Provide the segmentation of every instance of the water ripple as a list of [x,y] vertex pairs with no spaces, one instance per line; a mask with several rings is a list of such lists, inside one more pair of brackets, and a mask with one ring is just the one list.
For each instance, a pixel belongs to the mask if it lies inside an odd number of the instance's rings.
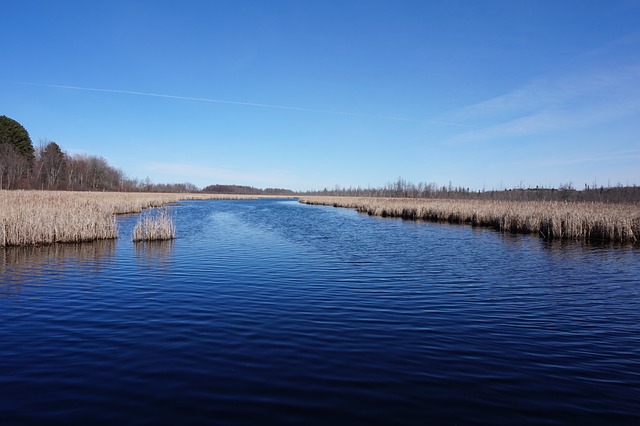
[[[85,423],[99,418],[106,423],[183,423],[252,424],[258,423],[475,424],[636,424],[640,419],[640,254],[637,249],[547,243],[525,236],[504,236],[495,232],[464,227],[373,218],[347,210],[298,204],[294,201],[261,200],[257,201],[192,201],[176,206],[178,240],[164,244],[132,243],[125,238],[113,242],[3,250],[0,259],[0,417],[9,424],[38,422]],[[134,225],[135,217],[122,217],[121,235]]]

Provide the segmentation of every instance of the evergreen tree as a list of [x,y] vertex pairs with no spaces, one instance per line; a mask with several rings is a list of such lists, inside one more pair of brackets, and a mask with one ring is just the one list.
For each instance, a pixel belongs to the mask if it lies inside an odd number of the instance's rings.
[[18,153],[25,157],[30,164],[32,164],[35,156],[35,151],[32,142],[28,133],[22,125],[16,121],[3,115],[0,118],[0,143],[9,143],[16,149]]

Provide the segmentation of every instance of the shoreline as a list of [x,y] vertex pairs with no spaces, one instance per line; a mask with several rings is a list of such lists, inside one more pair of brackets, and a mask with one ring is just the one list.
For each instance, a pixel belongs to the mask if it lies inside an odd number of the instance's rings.
[[607,242],[638,245],[640,241],[640,204],[613,204],[580,202],[431,199],[328,196],[291,196],[179,193],[78,192],[70,191],[13,191],[1,190],[0,195],[0,247],[48,245],[58,243],[77,243],[119,238],[116,215],[141,213],[144,209],[166,206],[185,200],[252,200],[266,198],[295,199],[304,204],[349,208],[372,216],[400,218],[406,220],[453,223],[490,228],[504,233],[536,235],[546,240],[559,240],[585,242]]
[[400,218],[408,220],[422,220],[432,222],[443,222],[491,228],[500,232],[537,235],[546,240],[563,240],[583,242],[610,242],[628,244],[637,244],[640,240],[640,206],[635,204],[616,204],[546,201],[510,201],[386,198],[310,196],[298,198],[301,203],[354,209],[359,212],[374,216]]

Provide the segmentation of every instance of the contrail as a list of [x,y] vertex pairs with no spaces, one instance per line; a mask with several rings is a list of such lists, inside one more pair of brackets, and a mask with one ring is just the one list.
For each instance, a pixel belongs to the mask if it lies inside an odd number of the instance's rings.
[[419,120],[390,116],[381,116],[358,113],[317,109],[303,107],[289,106],[249,102],[227,100],[207,98],[181,96],[117,89],[94,88],[64,85],[21,82],[19,84],[62,89],[121,94],[162,98],[169,99],[183,100],[223,104],[237,105],[264,108],[290,110],[331,114],[373,118],[412,122],[419,122]]

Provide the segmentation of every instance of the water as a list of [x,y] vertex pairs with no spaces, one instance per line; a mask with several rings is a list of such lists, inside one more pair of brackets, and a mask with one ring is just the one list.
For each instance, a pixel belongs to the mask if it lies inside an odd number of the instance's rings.
[[43,423],[228,424],[640,424],[640,248],[551,243],[527,236],[505,236],[491,230],[367,217],[348,210],[298,204],[292,200],[192,201],[175,206],[178,239],[172,242],[132,244],[128,239],[136,216],[120,218],[121,240],[88,244],[0,250],[0,424]]

